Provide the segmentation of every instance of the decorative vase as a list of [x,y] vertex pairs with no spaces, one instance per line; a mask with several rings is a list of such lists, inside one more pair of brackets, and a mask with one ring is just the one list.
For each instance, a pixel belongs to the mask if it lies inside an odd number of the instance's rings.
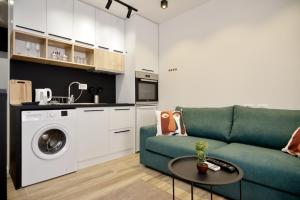
[[205,163],[197,163],[197,168],[199,173],[204,174],[206,174],[208,169],[208,165]]

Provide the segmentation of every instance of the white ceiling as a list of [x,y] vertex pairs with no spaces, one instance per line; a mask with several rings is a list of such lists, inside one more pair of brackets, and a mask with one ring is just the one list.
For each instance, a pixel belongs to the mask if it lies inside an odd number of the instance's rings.
[[[161,23],[186,11],[193,8],[205,3],[205,2],[209,0],[168,0],[168,8],[164,10],[160,6],[160,0],[124,0],[122,1],[138,9],[138,14],[153,21],[157,23]],[[107,11],[119,17],[126,18],[127,12],[127,8],[123,6],[116,2],[113,2],[109,10]],[[107,2],[107,0],[80,0],[82,1],[99,8],[104,9]]]

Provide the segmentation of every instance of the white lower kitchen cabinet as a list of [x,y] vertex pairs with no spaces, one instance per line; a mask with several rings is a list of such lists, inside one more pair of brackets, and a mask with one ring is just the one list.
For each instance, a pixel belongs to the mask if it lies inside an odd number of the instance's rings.
[[78,108],[77,111],[78,120],[77,125],[78,135],[77,139],[78,143],[78,160],[79,162],[88,160],[103,156],[109,153],[109,145],[108,140],[109,142],[108,123],[108,117],[109,110],[105,108]]
[[132,149],[133,146],[134,132],[133,128],[130,128],[126,129],[126,128],[124,129],[110,131],[110,152],[113,153],[119,152]]
[[77,108],[77,125],[78,159],[79,169],[97,164],[123,156],[128,155],[134,152],[135,119],[135,118],[135,107],[92,107],[88,108]]
[[156,124],[156,118],[155,111],[157,110],[157,106],[155,105],[150,105],[146,106],[137,106],[136,109],[136,126],[135,145],[135,151],[138,152],[140,151],[140,128],[144,126],[148,126],[151,125]]

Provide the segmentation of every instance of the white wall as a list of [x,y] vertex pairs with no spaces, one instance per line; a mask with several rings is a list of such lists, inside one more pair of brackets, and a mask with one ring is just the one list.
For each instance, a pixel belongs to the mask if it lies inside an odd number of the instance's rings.
[[[206,4],[189,11],[160,25],[160,57],[159,61],[160,75],[160,109],[171,109],[177,105],[188,106],[222,106],[238,104],[265,104],[273,108],[281,108],[300,109],[300,0],[209,0]],[[174,72],[168,72],[168,68],[179,68]]]

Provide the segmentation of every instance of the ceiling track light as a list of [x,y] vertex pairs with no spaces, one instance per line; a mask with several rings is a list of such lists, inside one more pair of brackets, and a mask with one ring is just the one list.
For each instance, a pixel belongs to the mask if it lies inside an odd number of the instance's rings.
[[105,7],[107,9],[109,9],[112,3],[112,0],[108,0],[108,1]]
[[166,0],[161,0],[161,8],[164,9],[168,8],[168,1]]
[[132,9],[130,8],[128,8],[128,12],[126,17],[129,19],[131,15],[132,11]]
[[108,0],[108,1],[105,7],[107,9],[109,9],[112,3],[112,1],[114,1],[128,8],[127,16],[125,17],[129,18],[130,18],[130,17],[132,13],[132,11],[138,12],[139,11],[135,8],[127,4],[122,1],[118,0]]

